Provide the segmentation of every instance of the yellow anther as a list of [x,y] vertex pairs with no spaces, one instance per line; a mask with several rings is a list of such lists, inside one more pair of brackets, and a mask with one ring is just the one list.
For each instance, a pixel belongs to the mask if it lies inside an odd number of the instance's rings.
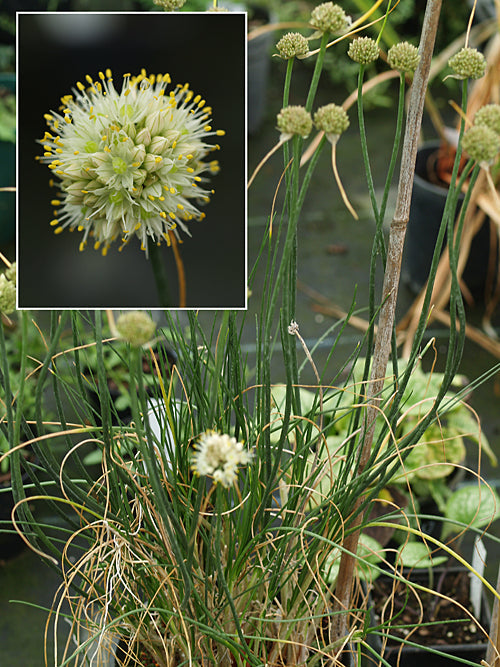
[[193,159],[193,155],[192,154],[188,154],[186,157],[186,159],[191,160]]
[[56,148],[58,149],[55,149],[55,152],[59,154],[62,154],[63,152],[64,151],[60,148]]
[[196,176],[194,178],[195,181],[200,182],[201,182],[202,179],[200,178],[202,177]]
[[141,224],[142,223],[138,222],[135,227],[134,230],[134,231],[138,231],[140,229],[141,225]]
[[91,191],[83,190],[83,188],[80,192],[84,194],[89,194],[90,192]]
[[101,253],[102,251],[102,256],[106,256],[108,251],[109,246],[107,245],[105,245],[102,250]]
[[54,230],[54,234],[59,234],[63,231],[63,227],[61,226],[59,227],[58,227]]
[[163,211],[162,212],[161,211],[159,215],[161,215],[159,216],[165,219],[167,216],[165,212]]
[[179,203],[178,205],[177,203],[177,208],[180,210],[184,210],[184,206],[183,205]]
[[98,74],[100,79],[104,81],[105,80],[105,76],[103,72],[101,71],[100,70]]
[[56,170],[56,172],[58,175],[62,175],[65,173],[61,170]]
[[99,249],[100,245],[100,241],[96,241],[94,244],[94,249]]
[[217,136],[225,136],[226,133],[225,130],[217,130],[216,133]]
[[110,68],[108,68],[105,70],[106,76],[108,79],[112,77],[112,72]]
[[198,108],[201,108],[206,104],[206,100],[202,99],[198,104]]
[[[126,96],[128,96],[130,93],[130,88],[126,90],[124,94]],[[120,249],[121,251],[121,248]]]
[[201,95],[197,94],[199,95],[196,95],[194,99],[194,103],[198,104],[199,103],[201,99]]
[[51,205],[55,206],[59,206],[61,203],[61,201],[59,200],[55,199],[50,201]]
[[76,84],[77,88],[81,91],[83,92],[85,89],[85,87],[79,80]]
[[74,152],[74,155],[78,155],[79,153],[78,149],[77,151],[76,149]]
[[203,128],[204,131],[207,132],[211,131],[211,129],[212,129],[210,125],[205,125]]
[[52,153],[50,152],[44,152],[44,157],[52,157]]
[[93,81],[91,76],[87,74],[85,77],[86,81],[90,84],[93,85]]
[[171,219],[175,219],[176,215],[175,217],[175,213],[171,212],[168,213],[168,214]]
[[161,201],[165,201],[165,197],[162,195],[163,196],[159,196],[159,200]]
[[79,225],[77,229],[80,232],[84,230],[84,227],[81,225]]
[[191,167],[187,167],[186,171],[189,173],[194,173],[194,169]]
[[174,141],[172,144],[172,149],[175,149],[177,144],[177,141]]
[[171,187],[170,189],[170,193],[172,194],[176,194],[176,191],[174,187]]
[[85,241],[82,241],[79,246],[79,251],[83,251],[85,249],[86,243]]
[[57,219],[53,219],[50,223],[49,222],[50,226],[55,226],[59,224],[59,220]]
[[111,150],[108,146],[104,146],[104,149],[102,149],[106,152],[110,153],[111,151]]
[[50,121],[54,120],[53,116],[49,114],[44,114],[44,118],[48,121]]
[[71,122],[71,118],[67,116],[65,116],[64,119],[66,123],[70,124]]
[[156,164],[157,163],[160,163],[161,162],[163,158],[161,156],[157,156],[155,159]]
[[148,198],[152,201],[156,200],[154,199],[156,198],[152,195],[148,195]]

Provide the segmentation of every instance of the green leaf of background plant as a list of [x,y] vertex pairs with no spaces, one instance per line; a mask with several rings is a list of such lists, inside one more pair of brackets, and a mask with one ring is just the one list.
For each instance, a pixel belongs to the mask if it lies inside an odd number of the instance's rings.
[[[453,493],[446,503],[445,518],[451,520],[456,521],[477,529],[487,526],[500,516],[500,498],[495,490],[485,484],[471,485],[464,486]],[[453,532],[459,532],[462,530],[461,526],[455,525],[450,523],[446,523],[443,528],[442,540]]]

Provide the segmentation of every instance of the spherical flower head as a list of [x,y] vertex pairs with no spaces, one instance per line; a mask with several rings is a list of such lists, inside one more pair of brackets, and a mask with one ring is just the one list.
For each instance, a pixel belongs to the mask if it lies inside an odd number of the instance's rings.
[[180,8],[185,4],[186,0],[153,0],[154,4],[163,7],[167,11],[172,11]]
[[337,139],[339,135],[349,127],[349,119],[347,113],[341,106],[332,103],[321,107],[317,110],[314,116],[314,122],[317,128],[324,131],[328,138]]
[[294,135],[298,135],[305,138],[309,135],[312,129],[312,120],[311,115],[304,107],[291,105],[282,109],[277,116],[277,125],[281,133],[281,138],[288,138]]
[[122,240],[122,247],[135,237],[139,238],[143,250],[147,251],[148,240],[157,244],[164,240],[169,244],[171,231],[177,235],[179,228],[189,234],[187,222],[206,217],[197,207],[208,200],[212,192],[203,186],[207,174],[216,173],[217,160],[204,161],[208,154],[220,147],[207,143],[208,136],[225,134],[222,130],[213,131],[210,122],[211,110],[200,95],[195,95],[186,83],[167,93],[167,88],[171,80],[169,74],[148,76],[144,69],[137,77],[125,73],[120,93],[115,89],[111,71],[107,70],[95,81],[87,74],[86,85],[78,81],[73,95],[63,96],[60,113],[45,114],[49,129],[41,142],[45,151],[40,160],[48,165],[61,193],[53,199],[55,233],[77,229],[84,234],[79,250],[85,249],[88,238],[93,238],[95,248],[101,248],[104,255],[114,240]]
[[468,47],[464,47],[447,62],[454,73],[455,78],[462,79],[470,78],[475,79],[481,78],[484,74],[486,70],[486,60],[483,54],[476,49]]
[[379,58],[379,48],[377,42],[373,39],[369,37],[361,37],[355,39],[350,43],[348,51],[348,56],[354,61],[360,64],[365,65],[370,64]]
[[481,164],[488,165],[494,161],[500,149],[500,136],[493,130],[485,125],[474,125],[464,134],[462,146],[464,151],[474,160]]
[[116,322],[116,329],[119,337],[132,345],[132,346],[137,347],[144,345],[152,340],[156,329],[156,325],[149,315],[143,311],[128,311],[120,315]]
[[309,23],[320,32],[327,33],[333,33],[337,34],[343,32],[350,24],[350,19],[339,5],[330,2],[326,2],[319,5],[313,9]]
[[413,73],[417,68],[420,58],[417,47],[412,45],[407,42],[400,42],[391,47],[388,52],[388,62],[391,68],[403,73]]
[[484,126],[488,127],[498,134],[500,135],[500,105],[496,104],[489,104],[480,108],[477,112],[474,118],[474,125],[479,126]]
[[220,483],[227,488],[231,487],[237,479],[238,466],[246,464],[252,459],[252,452],[244,449],[243,444],[227,434],[221,434],[214,431],[208,431],[202,434],[195,446],[195,452],[193,458],[192,468],[195,473],[201,476],[209,476],[213,478],[215,483]]
[[276,45],[279,52],[280,57],[284,59],[290,59],[299,56],[305,55],[309,51],[308,41],[304,36],[299,33],[289,32],[280,39]]
[[16,310],[16,286],[14,281],[7,278],[5,273],[0,274],[0,312],[8,315]]

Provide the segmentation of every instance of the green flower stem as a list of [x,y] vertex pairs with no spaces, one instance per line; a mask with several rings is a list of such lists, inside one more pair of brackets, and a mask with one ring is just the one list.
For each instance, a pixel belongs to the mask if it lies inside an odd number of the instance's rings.
[[377,232],[381,224],[380,215],[376,200],[375,191],[372,174],[367,145],[365,124],[364,121],[363,98],[363,93],[364,65],[360,65],[358,76],[358,90],[357,101],[358,117],[362,154],[365,172],[369,194],[373,212],[377,226]]
[[305,107],[307,111],[311,112],[319,81],[320,76],[322,69],[328,41],[329,33],[323,33],[316,62]]
[[159,303],[161,307],[168,308],[172,306],[169,288],[169,282],[165,266],[163,261],[161,249],[155,242],[148,238],[148,252],[151,263],[156,286]]

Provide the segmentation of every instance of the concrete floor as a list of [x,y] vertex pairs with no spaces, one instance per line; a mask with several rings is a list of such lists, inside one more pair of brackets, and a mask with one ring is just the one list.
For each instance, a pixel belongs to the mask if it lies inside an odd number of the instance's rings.
[[[303,284],[315,290],[344,309],[349,309],[357,285],[357,307],[367,306],[367,271],[374,225],[370,215],[358,147],[359,143],[355,114],[351,111],[351,126],[338,145],[338,165],[344,184],[361,219],[354,221],[344,209],[329,166],[329,156],[325,153],[316,172],[300,223],[299,277]],[[21,606],[9,600],[23,600],[34,605],[50,606],[52,596],[58,585],[58,578],[31,552],[25,551],[8,563],[0,563],[0,667],[42,667],[45,614],[34,607]],[[249,193],[249,264],[250,268],[266,226],[271,201],[282,167],[282,156],[275,155],[257,178]],[[260,132],[249,140],[249,175],[260,159],[276,142],[275,116],[280,107],[280,93],[283,77],[282,63],[273,64],[271,89],[268,100],[268,110]],[[500,459],[500,423],[499,398],[500,378],[498,374],[474,392],[470,402],[480,412],[483,428]],[[387,163],[393,120],[391,110],[378,110],[368,114],[367,128],[377,189],[381,187],[377,174],[383,174]],[[302,336],[309,342],[317,340],[334,320],[313,310],[313,301],[304,291],[299,291],[296,316]],[[461,371],[473,380],[497,361],[472,342],[467,344]],[[340,363],[361,337],[360,331],[349,329],[333,363]],[[488,561],[488,578],[495,581],[500,559],[498,545],[491,545]],[[328,80],[321,82],[319,104],[343,99],[338,91],[332,93]],[[403,284],[400,290],[399,315],[405,312],[413,297]],[[253,347],[253,319],[249,316],[243,342],[250,353]],[[439,351],[444,354],[447,344],[446,331],[436,326],[431,333],[437,335]],[[308,80],[311,71],[304,65],[298,65],[298,90],[305,90],[300,85]],[[328,353],[328,337],[317,352],[317,363],[321,366]],[[258,302],[260,285],[257,280],[249,305],[250,314]],[[499,487],[498,472],[486,469],[490,481]],[[342,247],[342,253],[333,254],[327,249],[332,245]],[[471,320],[480,318],[480,310],[470,312]],[[493,531],[500,539],[499,521]],[[277,382],[281,364],[277,358]],[[297,95],[296,103],[304,101]]]

